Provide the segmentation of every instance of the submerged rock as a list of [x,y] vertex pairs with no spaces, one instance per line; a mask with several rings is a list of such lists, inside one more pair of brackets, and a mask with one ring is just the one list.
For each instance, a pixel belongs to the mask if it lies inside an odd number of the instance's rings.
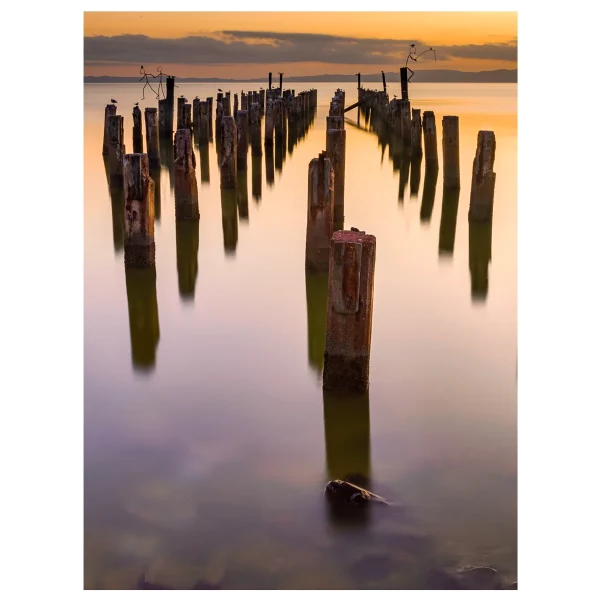
[[351,503],[360,506],[371,502],[390,505],[385,499],[367,490],[347,481],[337,480],[332,480],[326,485],[325,492],[329,500],[338,503]]

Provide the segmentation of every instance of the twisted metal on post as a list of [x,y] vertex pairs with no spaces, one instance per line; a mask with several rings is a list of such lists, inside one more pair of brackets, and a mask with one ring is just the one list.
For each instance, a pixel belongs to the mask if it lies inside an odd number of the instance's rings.
[[408,67],[409,60],[416,62],[422,55],[428,52],[434,52],[434,59],[437,63],[436,51],[431,47],[428,49],[415,56],[417,51],[415,45],[416,44],[411,44],[409,48],[409,52],[407,56],[405,66],[410,72],[410,76],[407,81],[410,82],[414,75],[414,71]]
[[[162,70],[163,69],[162,65],[157,66],[157,71],[158,75],[146,72],[142,64],[140,68],[140,73],[142,76],[139,81],[145,80],[145,84],[143,90],[142,100],[146,99],[145,98],[145,89],[147,85],[156,95],[156,99],[160,100],[160,94],[162,91],[162,97],[165,98],[166,96],[164,91],[162,79],[164,75],[168,77],[168,75],[164,74]],[[158,92],[153,88],[148,78],[149,77],[156,78],[158,77],[159,81]]]

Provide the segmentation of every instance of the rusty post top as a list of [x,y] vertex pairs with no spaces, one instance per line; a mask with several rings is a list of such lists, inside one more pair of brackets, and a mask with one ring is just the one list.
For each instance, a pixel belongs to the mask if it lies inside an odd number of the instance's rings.
[[146,107],[145,110],[146,113],[155,113],[157,112],[157,108],[155,107]]
[[368,234],[363,231],[358,231],[354,228],[351,230],[339,230],[333,233],[332,239],[332,243],[339,242],[360,243],[365,244],[373,244],[376,242],[376,238],[373,234]]

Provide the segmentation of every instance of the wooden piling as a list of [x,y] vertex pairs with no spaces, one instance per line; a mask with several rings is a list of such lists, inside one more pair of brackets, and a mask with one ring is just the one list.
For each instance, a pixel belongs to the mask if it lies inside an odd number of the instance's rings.
[[193,131],[192,126],[192,105],[188,103],[187,103],[185,104],[184,105],[184,118],[183,116],[184,121],[183,123],[184,127],[188,128],[191,132]]
[[473,169],[469,213],[469,221],[491,221],[493,214],[493,206],[496,174],[493,171],[495,156],[496,144],[494,132],[490,131],[479,131],[478,136],[476,155],[473,164]]
[[222,121],[221,128],[220,168],[221,186],[224,189],[235,189],[237,180],[237,130],[234,118],[231,116],[224,116]]
[[443,132],[443,184],[444,188],[460,188],[459,146],[459,118],[456,116],[444,116],[442,120]]
[[411,117],[411,112],[410,101],[406,100],[401,100],[399,104],[400,110],[401,127],[402,137],[403,144],[407,147],[411,145],[412,132]]
[[158,103],[158,112],[159,134],[160,138],[164,138],[171,135],[168,131],[168,105],[166,99],[160,99]]
[[[257,95],[255,92],[254,96],[255,96],[253,101],[258,103],[259,104],[260,116],[264,115],[265,107],[265,90],[260,90],[260,91]],[[255,97],[258,96],[258,99]]]
[[401,95],[401,100],[409,100],[408,91],[408,76],[407,71],[408,71],[407,67],[400,68]]
[[385,94],[387,90],[386,87],[386,82],[385,75],[384,71],[380,72],[382,73],[383,89],[383,90]]
[[326,344],[324,360],[323,390],[343,390],[363,392],[368,390],[375,261],[376,237],[363,232],[351,231],[336,231],[331,238],[329,262],[328,305]]
[[311,160],[309,164],[308,175],[308,204],[305,253],[305,268],[314,271],[327,271],[329,264],[330,241],[333,233],[333,213],[335,177],[332,164],[326,153],[322,152],[319,157]]
[[269,72],[268,79],[268,90],[271,90],[272,88],[272,74],[273,73]]
[[223,116],[232,116],[231,105],[231,96],[229,90],[228,93],[227,91],[223,100]]
[[172,135],[173,133],[173,122],[175,90],[175,77],[171,76],[167,76],[166,81],[166,85],[167,91],[166,95],[167,105],[167,115],[168,119],[167,134]]
[[433,166],[434,164],[438,164],[436,127],[435,120],[435,116],[433,111],[425,111],[423,114],[423,119],[422,124],[424,141],[426,166],[427,165]]
[[108,158],[110,178],[110,187],[123,187],[123,157],[125,153],[123,121],[123,116],[117,114],[108,116],[108,137],[109,147]]
[[360,93],[361,87],[361,78],[360,73],[357,74],[358,80],[357,87]]
[[[334,231],[343,229],[344,221],[344,204],[345,182],[346,130],[339,128],[326,129],[326,153],[331,162],[335,177],[333,221],[334,223]],[[328,117],[328,119],[339,119],[334,125],[339,125],[339,121],[342,117]]]
[[236,123],[237,131],[237,170],[246,170],[247,166],[248,143],[249,135],[248,111],[244,110],[239,110],[237,113],[237,119]]
[[179,97],[177,100],[177,120],[176,122],[177,126],[177,130],[184,128],[184,122],[185,118],[184,114],[185,110],[185,98]]
[[[252,169],[252,195],[253,199],[257,202],[261,200],[262,194],[262,153],[258,155],[252,153],[251,159]],[[259,145],[260,148],[260,142]]]
[[267,105],[265,115],[265,138],[264,142],[265,146],[272,146],[273,144],[274,115],[273,112],[274,107],[273,104],[273,100],[269,98],[267,101]]
[[213,98],[208,96],[206,101],[208,105],[208,113],[209,133],[209,141],[213,141]]
[[156,107],[146,107],[144,112],[145,114],[146,134],[147,152],[150,168],[153,169],[160,167],[159,139],[158,124],[158,112]]
[[148,156],[144,154],[126,154],[123,159],[123,177],[125,197],[125,225],[124,254],[125,266],[136,268],[153,267],[155,263],[154,218],[154,183],[150,176]]
[[108,104],[105,108],[104,134],[103,143],[103,147],[102,154],[107,157],[109,153],[109,144],[110,146],[109,137],[109,117],[117,115],[117,107],[113,104]]
[[198,136],[199,144],[202,145],[208,143],[209,139],[210,122],[209,107],[208,102],[199,102],[199,113]]
[[421,118],[420,109],[416,109],[412,108],[411,133],[411,155],[414,157],[422,157],[422,135]]
[[191,131],[187,127],[182,129],[178,129],[175,135],[174,149],[175,189],[175,212],[176,220],[199,220],[198,195],[197,181],[195,174],[196,161],[192,143]]
[[236,94],[234,94],[234,102],[233,115],[235,119],[237,119],[238,109],[238,95]]
[[143,151],[142,119],[141,112],[138,106],[134,106],[132,115],[133,119],[133,149],[134,153],[142,153]]
[[193,133],[196,143],[199,143],[199,136],[200,114],[200,102],[199,98],[194,98],[192,105],[192,119]]

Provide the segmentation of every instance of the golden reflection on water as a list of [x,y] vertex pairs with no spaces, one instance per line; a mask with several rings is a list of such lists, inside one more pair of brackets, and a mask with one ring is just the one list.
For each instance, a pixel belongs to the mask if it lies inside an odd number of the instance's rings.
[[[154,173],[156,270],[131,273],[123,264],[122,192],[110,189],[101,152],[105,103],[113,96],[125,118],[126,150],[132,150],[130,106],[141,99],[137,85],[85,85],[85,106],[85,585],[89,588],[134,588],[144,565],[157,578],[184,590],[212,574],[224,586],[349,588],[423,585],[425,564],[441,560],[485,562],[516,579],[516,388],[517,140],[516,85],[415,84],[411,89],[412,107],[435,111],[441,157],[441,116],[460,116],[461,191],[444,192],[441,176],[426,172],[425,162],[405,161],[392,142],[377,137],[364,117],[351,112],[346,123],[345,228],[357,227],[377,236],[369,400],[352,404],[324,398],[320,382],[326,318],[326,280],[305,275],[304,264],[308,162],[325,149],[325,114],[337,84],[320,84],[317,117],[309,130],[289,124],[286,139],[271,149],[249,148],[248,172],[232,195],[220,191],[216,144],[195,146],[200,222],[176,225],[172,144],[160,140],[161,169]],[[327,527],[331,517],[321,495],[326,480],[344,471],[365,472],[374,491],[406,506],[414,519],[409,533],[405,521],[372,514],[360,533]],[[467,217],[472,165],[478,130],[493,129],[497,139],[494,215],[492,228],[469,226]],[[186,94],[216,97],[216,84],[179,84]],[[356,102],[356,88],[346,85],[346,106]],[[399,84],[390,83],[388,92],[399,94]],[[348,535],[366,536],[350,544]]]

